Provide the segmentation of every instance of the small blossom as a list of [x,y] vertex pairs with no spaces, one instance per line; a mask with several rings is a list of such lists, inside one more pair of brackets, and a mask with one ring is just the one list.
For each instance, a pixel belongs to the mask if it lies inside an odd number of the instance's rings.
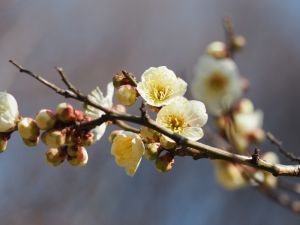
[[136,88],[130,85],[123,85],[118,88],[116,93],[116,97],[120,104],[122,104],[126,106],[131,106],[136,103],[137,97],[137,93]]
[[230,109],[235,102],[241,95],[242,92],[241,87],[241,82],[238,69],[234,61],[228,58],[224,59],[216,59],[210,56],[204,56],[199,59],[195,69],[195,77],[193,82],[192,91],[194,97],[204,102],[207,107],[208,111],[214,115],[218,116],[224,112]]
[[111,154],[115,156],[115,160],[118,166],[123,167],[125,168],[127,175],[132,176],[134,175],[141,161],[143,155],[145,151],[145,149],[144,145],[140,136],[136,134],[131,132],[123,131],[122,133],[118,135],[114,138],[111,150]]
[[[98,87],[94,90],[88,95],[89,100],[94,103],[102,106],[106,108],[112,108],[113,104],[112,100],[114,91],[113,83],[111,81],[107,86],[107,94],[105,97],[99,87]],[[104,114],[106,114],[104,112],[91,106],[87,105],[85,107],[85,113],[93,119],[96,119],[100,117]],[[98,141],[103,135],[105,132],[107,125],[107,123],[103,123],[92,130],[94,134],[94,141]]]
[[180,98],[168,105],[163,107],[159,112],[157,116],[156,122],[160,125],[168,129],[173,132],[184,136],[185,137],[195,141],[203,137],[203,131],[201,127],[205,125],[207,121],[208,117],[206,111],[205,106],[202,102],[198,101],[189,101],[181,96]]
[[248,184],[247,180],[243,177],[241,170],[243,168],[241,168],[237,165],[230,163],[218,160],[217,159],[214,163],[216,167],[215,174],[216,172],[216,177],[219,184],[223,186],[225,188],[231,190],[235,190],[243,187],[247,185]]
[[23,118],[19,121],[18,126],[18,131],[21,137],[25,139],[36,139],[39,135],[39,131],[40,131],[35,121],[31,118]]
[[187,83],[181,79],[177,77],[173,71],[164,66],[155,68],[151,67],[145,71],[142,75],[141,80],[137,85],[137,89],[139,93],[142,97],[149,105],[159,107],[166,105],[172,102],[176,97],[184,95],[187,87]]
[[13,130],[16,126],[18,119],[19,115],[18,106],[16,99],[11,94],[4,92],[0,92],[0,132],[9,132]]
[[35,118],[37,125],[40,129],[45,130],[52,129],[56,123],[56,116],[54,112],[50,110],[46,109],[43,109],[39,112],[38,112]]

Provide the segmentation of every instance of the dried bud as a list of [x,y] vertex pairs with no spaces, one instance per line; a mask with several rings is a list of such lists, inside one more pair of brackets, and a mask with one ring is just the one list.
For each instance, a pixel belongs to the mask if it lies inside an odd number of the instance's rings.
[[147,105],[149,109],[153,112],[158,113],[160,111],[161,107],[151,106],[152,105]]
[[160,143],[151,143],[146,146],[144,155],[146,159],[151,160],[153,160],[157,158],[159,154]]
[[127,79],[125,75],[121,72],[117,74],[113,77],[113,84],[116,89],[123,85],[125,85],[127,83]]
[[173,167],[174,163],[174,157],[169,153],[164,154],[166,155],[160,156],[160,157],[156,159],[156,167],[157,171],[162,172],[166,172],[170,171]]
[[108,138],[110,143],[113,143],[115,137],[116,137],[123,132],[125,131],[122,130],[114,130],[114,132],[113,130],[109,136],[109,138]]
[[54,126],[56,122],[56,117],[54,112],[50,110],[46,109],[42,109],[36,116],[35,120],[37,124],[37,125],[40,129],[45,130],[52,129]]
[[135,103],[137,99],[137,93],[136,88],[130,85],[123,85],[121,86],[120,86],[116,93],[116,97],[118,101],[122,104],[126,106],[130,106],[134,104],[136,104]]
[[175,141],[170,138],[166,136],[162,135],[160,138],[160,143],[163,148],[169,150],[175,149],[177,145]]
[[39,139],[40,139],[38,135],[37,137],[36,137],[32,139],[23,139],[25,138],[22,139],[24,144],[28,146],[29,147],[34,147],[39,143]]
[[0,136],[0,153],[4,152],[6,150],[8,142],[8,139],[9,138],[5,137]]
[[225,43],[221,42],[216,42],[218,41],[210,43],[207,47],[207,54],[215,58],[220,59],[225,58],[227,55],[227,51]]
[[60,148],[52,148],[48,149],[45,155],[46,157],[47,163],[52,166],[57,166],[61,164],[65,159],[65,154],[62,153]]
[[91,146],[95,141],[94,137],[94,133],[90,132],[85,134],[81,137],[82,139],[82,145],[86,147]]
[[66,134],[60,130],[49,130],[51,131],[44,132],[42,135],[42,140],[46,145],[50,147],[55,148],[59,147],[65,144],[66,138]]
[[160,139],[161,134],[154,130],[147,127],[143,127],[145,126],[141,127],[140,132],[141,137],[147,142],[149,143],[152,142],[159,142],[159,137]]
[[66,123],[75,121],[76,117],[73,106],[67,103],[61,103],[57,106],[56,110],[57,116],[59,120]]
[[237,37],[236,35],[233,39],[233,46],[235,50],[240,50],[245,47],[246,43],[246,40],[243,36],[239,35]]
[[85,148],[81,146],[77,146],[76,154],[73,156],[69,156],[69,151],[68,154],[68,162],[73,166],[85,166],[87,164],[88,160],[88,154]]
[[24,139],[37,139],[37,136],[38,138],[40,132],[36,122],[31,118],[23,118],[19,121],[18,125],[18,129],[20,136]]

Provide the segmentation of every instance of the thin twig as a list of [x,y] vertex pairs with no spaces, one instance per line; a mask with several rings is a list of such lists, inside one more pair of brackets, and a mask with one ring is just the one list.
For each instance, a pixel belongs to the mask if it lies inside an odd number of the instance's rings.
[[130,84],[136,87],[137,86],[137,82],[132,74],[127,72],[128,71],[122,70],[123,75],[129,80]]
[[69,80],[63,70],[64,69],[60,67],[56,67],[56,69],[60,76],[63,82],[67,87],[70,90],[75,94],[78,95],[80,95],[80,91],[77,89],[75,87]]
[[300,164],[300,157],[295,156],[293,153],[287,151],[283,146],[282,142],[275,137],[272,133],[268,132],[266,135],[267,139],[273,144],[277,146],[277,147],[280,152],[281,153],[287,158],[291,161],[294,162],[298,162],[296,163]]

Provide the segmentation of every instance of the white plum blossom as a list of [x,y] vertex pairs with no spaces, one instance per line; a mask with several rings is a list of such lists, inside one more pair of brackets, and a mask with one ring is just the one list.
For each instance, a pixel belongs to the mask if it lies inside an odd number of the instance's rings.
[[127,175],[132,176],[134,175],[138,167],[145,152],[145,147],[141,138],[139,135],[131,132],[125,131],[123,131],[114,138],[113,141],[111,149],[111,154],[115,156],[115,161],[118,166],[123,167],[125,168]]
[[202,127],[206,124],[208,117],[205,106],[202,102],[193,100],[189,101],[183,97],[178,97],[177,99],[168,105],[165,106],[158,112],[156,120],[157,124],[158,124],[168,129],[173,132],[181,135],[191,140],[196,141],[203,137],[203,132]]
[[192,83],[192,92],[194,97],[204,102],[209,112],[216,116],[220,115],[227,110],[229,110],[235,102],[242,94],[241,82],[238,68],[234,61],[228,58],[222,59],[217,59],[207,55],[200,58],[195,68],[195,77]]
[[138,92],[147,103],[152,106],[160,107],[168,104],[172,102],[176,97],[184,95],[186,91],[187,87],[187,83],[182,79],[177,77],[173,71],[164,66],[158,67],[151,67],[144,72],[141,77],[141,82],[138,83],[137,88]]
[[[106,108],[111,109],[113,105],[112,98],[113,100],[114,87],[112,82],[109,82],[107,86],[107,94],[105,97],[99,87],[95,89],[88,95],[88,99],[92,102],[96,104],[100,105]],[[85,108],[85,113],[93,119],[96,119],[100,117],[105,114],[103,111],[88,105],[86,105]],[[94,134],[94,140],[97,141],[102,137],[105,132],[107,125],[107,123],[103,123],[92,130]]]
[[18,105],[16,99],[11,94],[4,92],[0,92],[0,132],[7,132],[11,131],[16,127],[19,116]]

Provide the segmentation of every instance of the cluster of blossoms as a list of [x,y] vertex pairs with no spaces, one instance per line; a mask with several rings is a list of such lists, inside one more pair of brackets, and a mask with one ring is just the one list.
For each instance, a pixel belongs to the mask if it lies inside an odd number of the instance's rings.
[[[260,143],[264,140],[265,134],[262,128],[263,122],[263,114],[261,110],[255,110],[252,101],[246,98],[243,98],[243,94],[248,90],[248,82],[240,76],[239,69],[229,53],[229,46],[222,42],[214,42],[209,44],[205,55],[200,58],[195,68],[195,78],[193,82],[192,91],[194,97],[204,102],[207,108],[208,112],[214,116],[215,122],[218,132],[233,148],[234,153],[245,154],[249,154],[251,145]],[[247,167],[227,162],[216,161],[214,164],[216,169],[216,176],[220,184],[229,189],[236,189],[247,185],[248,184],[260,182],[269,187],[276,187],[276,178],[272,175],[268,173],[263,173]],[[261,157],[264,159],[274,163],[278,163],[278,158],[274,152],[267,152]],[[245,41],[240,35],[232,39],[237,42],[233,46],[234,50],[239,50],[244,46]]]
[[[117,90],[116,97],[120,104],[130,106],[136,103],[138,97],[141,97],[152,111],[156,113],[156,123],[174,133],[179,134],[191,140],[200,140],[203,136],[202,126],[204,126],[208,118],[204,104],[199,101],[190,101],[183,97],[187,88],[187,83],[175,75],[173,71],[164,66],[156,67],[152,67],[148,69],[142,74],[140,82],[129,82],[127,77],[121,74],[117,74],[113,80],[114,85]],[[140,163],[143,156],[149,160],[155,160],[155,164],[158,171],[162,172],[166,172],[172,169],[174,162],[174,150],[178,147],[176,142],[168,137],[146,127],[141,127],[140,132],[136,133],[121,130],[113,131],[109,138],[112,143],[111,153],[115,156],[116,164],[124,168],[129,176],[134,175]]]

